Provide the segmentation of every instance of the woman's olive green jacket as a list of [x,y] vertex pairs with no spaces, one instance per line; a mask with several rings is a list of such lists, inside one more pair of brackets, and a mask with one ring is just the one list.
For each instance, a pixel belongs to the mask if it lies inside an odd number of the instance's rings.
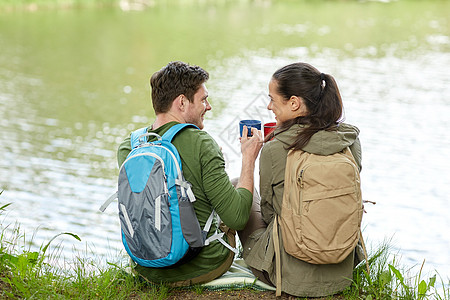
[[[272,236],[274,213],[280,215],[284,186],[285,167],[288,150],[286,149],[304,126],[296,124],[286,131],[280,133],[279,129],[275,131],[276,135],[273,139],[265,144],[261,152],[260,161],[260,177],[261,211],[264,221],[268,224],[267,228],[254,231],[244,246],[244,258],[246,263],[253,268],[267,272],[272,282],[276,283],[274,248]],[[350,254],[344,261],[338,264],[326,265],[320,265],[310,264],[290,256],[284,251],[281,232],[279,234],[280,239],[281,259],[282,291],[291,295],[303,297],[319,297],[334,294],[343,290],[351,284],[352,272],[354,265],[354,253]],[[341,123],[335,131],[320,131],[313,136],[303,150],[314,154],[327,155],[335,153],[349,147],[360,169],[361,169],[361,148],[358,136],[359,130],[355,127],[347,124]]]

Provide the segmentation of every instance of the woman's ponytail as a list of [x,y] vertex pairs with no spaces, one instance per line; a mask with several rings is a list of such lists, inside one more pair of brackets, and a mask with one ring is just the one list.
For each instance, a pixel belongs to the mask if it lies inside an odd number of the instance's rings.
[[281,124],[281,132],[286,130],[294,124],[301,124],[306,125],[289,149],[301,150],[309,141],[312,136],[317,132],[321,130],[331,130],[335,128],[338,123],[342,121],[343,111],[343,106],[341,97],[335,80],[331,75],[319,72],[315,67],[305,63],[296,63],[286,66],[276,71],[272,78],[277,81],[278,91],[286,100],[295,95],[302,98],[308,110],[308,115],[289,120]]

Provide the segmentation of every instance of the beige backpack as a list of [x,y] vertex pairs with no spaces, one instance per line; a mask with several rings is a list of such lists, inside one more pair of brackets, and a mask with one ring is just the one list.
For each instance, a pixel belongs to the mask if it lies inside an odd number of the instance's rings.
[[347,147],[344,151],[331,155],[325,156],[317,155],[301,151],[289,151],[286,165],[283,200],[279,223],[283,239],[283,245],[287,253],[297,258],[312,264],[333,264],[342,262],[355,248],[360,237],[360,228],[363,211],[359,170],[350,151]]

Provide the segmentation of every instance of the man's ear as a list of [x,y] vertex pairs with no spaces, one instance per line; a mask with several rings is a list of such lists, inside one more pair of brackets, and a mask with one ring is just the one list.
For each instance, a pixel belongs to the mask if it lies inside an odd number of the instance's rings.
[[173,102],[173,108],[174,106],[177,110],[184,111],[185,111],[187,102],[186,104],[187,98],[182,94],[181,94],[175,98]]

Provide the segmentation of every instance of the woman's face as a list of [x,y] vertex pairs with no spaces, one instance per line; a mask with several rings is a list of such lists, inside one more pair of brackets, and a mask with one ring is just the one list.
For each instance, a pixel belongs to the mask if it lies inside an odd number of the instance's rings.
[[[300,106],[304,106],[302,102],[303,100],[300,98],[294,97],[297,99],[285,99],[278,93],[277,82],[273,77],[269,84],[269,95],[270,101],[267,107],[267,109],[272,111],[275,115],[276,120],[278,125],[286,121],[297,117],[298,116],[302,115],[301,111]],[[302,103],[293,103],[293,101],[298,101]]]

